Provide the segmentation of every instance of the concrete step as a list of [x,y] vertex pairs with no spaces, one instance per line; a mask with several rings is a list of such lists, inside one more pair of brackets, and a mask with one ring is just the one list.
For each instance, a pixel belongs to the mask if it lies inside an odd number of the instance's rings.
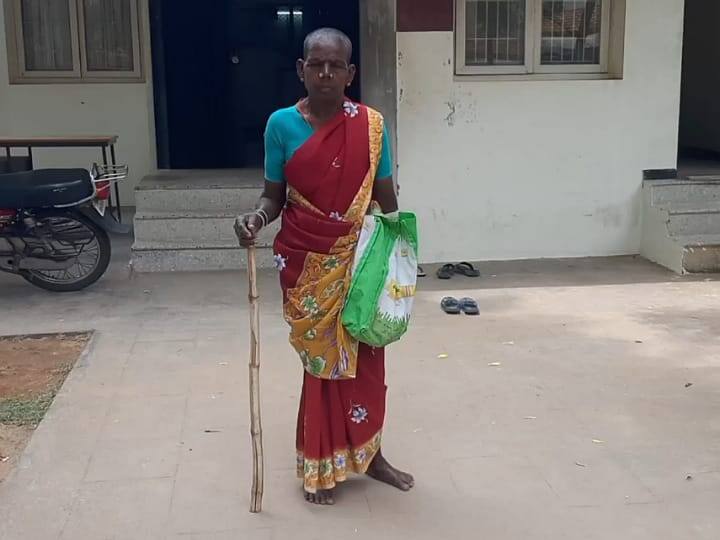
[[670,269],[680,274],[703,273],[720,273],[720,235],[711,235],[700,237],[674,237],[668,236],[662,237],[658,236],[652,242],[644,241],[642,255],[646,258]]
[[262,192],[262,188],[220,188],[216,189],[197,189],[181,191],[159,190],[148,190],[136,191],[136,201],[137,209],[145,213],[178,211],[176,212],[215,212],[240,214],[254,208]]
[[709,272],[720,272],[720,205],[714,201],[676,201],[664,203],[664,207],[652,203],[657,193],[657,182],[644,182],[643,187],[643,206],[641,256],[668,268],[679,274]]
[[713,235],[682,237],[675,238],[676,241],[683,246],[683,268],[685,273],[715,273],[720,272],[720,234]]
[[720,178],[712,177],[699,177],[694,179],[684,180],[668,180],[650,181],[646,183],[652,191],[652,200],[651,204],[654,206],[665,207],[672,204],[693,203],[705,203],[715,201],[720,202]]
[[720,234],[720,200],[716,203],[706,201],[703,203],[685,203],[679,204],[675,203],[671,204],[665,209],[668,216],[668,220],[667,224],[668,232],[671,236],[685,236],[708,235]]
[[[136,213],[134,219],[135,242],[132,249],[132,265],[136,272],[166,272],[240,269],[246,267],[246,251],[239,247],[233,228],[235,217],[252,209],[260,196],[264,182],[262,170],[242,169],[238,170],[183,171],[179,170],[163,171],[144,177],[136,191]],[[279,221],[260,232],[258,244],[258,266],[272,268],[273,262],[271,245],[279,228]]]
[[699,214],[720,212],[720,201],[713,201],[709,201],[682,203],[669,203],[662,208],[666,210],[671,214]]
[[[647,181],[643,183],[642,230],[641,255],[650,260],[681,274],[708,272],[720,272],[720,202],[711,198],[696,200],[683,200],[684,191],[687,181]],[[712,182],[710,191],[704,191],[707,186],[691,185],[694,196],[699,192],[707,194],[716,188]],[[674,189],[676,197],[658,204],[658,188],[663,196],[669,195]]]
[[[158,243],[152,247],[140,243],[133,246],[131,265],[134,271],[141,273],[160,272],[184,272],[238,270],[247,268],[247,251],[239,246],[187,248],[179,244],[168,243],[162,244]],[[257,267],[265,269],[273,267],[273,253],[269,247],[257,248],[256,257]]]
[[[137,212],[134,219],[135,241],[145,245],[153,245],[171,242],[184,247],[195,248],[216,245],[230,245],[237,244],[237,239],[233,228],[237,213],[214,214],[191,212],[163,212],[153,213]],[[279,229],[280,221],[277,221],[261,231],[258,240],[258,246],[267,246],[271,245]]]
[[713,235],[697,235],[676,237],[675,239],[679,242],[688,247],[696,247],[698,248],[714,246],[720,246],[720,233]]
[[264,180],[262,170],[246,170],[203,171],[161,171],[143,178],[135,192],[137,210],[147,214],[161,212],[232,213],[238,214],[253,208],[262,192]]

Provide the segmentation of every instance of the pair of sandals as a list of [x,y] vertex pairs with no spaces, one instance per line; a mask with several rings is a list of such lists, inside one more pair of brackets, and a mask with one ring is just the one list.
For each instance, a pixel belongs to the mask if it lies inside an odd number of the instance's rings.
[[446,264],[437,270],[437,278],[445,280],[451,279],[455,275],[462,275],[469,277],[478,278],[481,274],[470,262],[462,262],[458,264]]
[[476,316],[480,314],[478,303],[473,298],[462,298],[459,300],[453,297],[444,297],[441,302],[441,307],[446,314],[457,315],[463,313],[467,315]]

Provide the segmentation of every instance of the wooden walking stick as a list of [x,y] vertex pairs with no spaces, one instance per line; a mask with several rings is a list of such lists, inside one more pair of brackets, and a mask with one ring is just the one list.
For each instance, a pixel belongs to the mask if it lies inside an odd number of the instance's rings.
[[260,394],[260,328],[256,264],[256,255],[255,246],[250,246],[247,252],[249,285],[250,321],[250,341],[251,349],[250,353],[249,374],[250,410],[251,420],[251,434],[253,454],[253,473],[250,512],[255,513],[261,512],[264,483],[264,462],[262,434]]

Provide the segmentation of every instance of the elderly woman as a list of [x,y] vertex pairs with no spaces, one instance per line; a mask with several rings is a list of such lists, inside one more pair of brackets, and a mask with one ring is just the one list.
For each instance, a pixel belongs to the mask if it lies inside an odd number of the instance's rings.
[[276,111],[268,121],[265,138],[265,188],[255,211],[236,220],[236,231],[243,247],[253,245],[259,230],[282,215],[281,229],[273,246],[283,294],[285,318],[291,327],[290,342],[302,360],[305,371],[297,425],[297,471],[303,480],[306,501],[318,504],[334,504],[333,489],[352,472],[370,476],[405,491],[414,487],[413,476],[393,468],[380,452],[385,410],[384,351],[357,342],[344,330],[340,315],[349,286],[351,267],[363,218],[374,204],[387,214],[398,210],[392,176],[393,168],[388,137],[381,114],[344,97],[357,70],[350,62],[353,44],[345,34],[335,29],[320,29],[306,36],[303,59],[297,61],[297,72],[307,91],[307,96],[294,106]]

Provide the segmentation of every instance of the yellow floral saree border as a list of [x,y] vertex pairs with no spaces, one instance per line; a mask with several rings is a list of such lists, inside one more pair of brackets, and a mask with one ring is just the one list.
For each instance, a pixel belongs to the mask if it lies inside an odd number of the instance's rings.
[[369,442],[355,449],[348,448],[334,451],[332,457],[326,457],[319,459],[305,459],[303,452],[298,449],[297,456],[297,477],[303,479],[305,492],[315,493],[319,490],[326,490],[334,488],[336,484],[346,481],[349,473],[365,474],[380,448],[382,432],[378,432]]

